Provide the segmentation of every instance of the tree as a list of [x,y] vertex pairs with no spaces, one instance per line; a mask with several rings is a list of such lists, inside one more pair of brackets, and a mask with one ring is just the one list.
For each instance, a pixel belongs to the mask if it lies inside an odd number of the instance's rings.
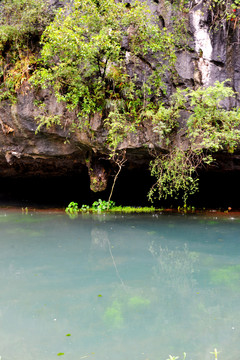
[[[223,100],[234,98],[235,94],[231,87],[225,85],[227,80],[221,83],[217,81],[214,85],[207,88],[201,87],[196,90],[187,89],[183,90],[178,89],[172,97],[171,104],[168,109],[163,108],[162,113],[166,115],[164,123],[158,121],[155,130],[162,136],[168,139],[168,152],[165,154],[156,154],[154,159],[151,163],[151,174],[156,177],[156,181],[149,193],[149,198],[152,200],[156,191],[159,199],[168,197],[168,196],[177,198],[182,195],[185,205],[189,195],[194,194],[198,189],[198,181],[197,170],[205,165],[210,165],[213,161],[213,153],[219,151],[227,151],[232,154],[239,144],[240,138],[240,108],[235,108],[228,110],[223,107]],[[184,110],[189,113],[185,129],[174,127],[173,124],[177,124],[177,120],[180,116],[180,110]],[[181,132],[185,137],[185,141],[176,142]],[[172,141],[168,138],[174,129],[176,130],[175,136]],[[157,117],[158,114],[152,114],[153,119]]]
[[32,80],[34,84],[43,87],[52,87],[59,102],[65,102],[68,109],[77,109],[78,117],[75,122],[71,124],[71,128],[89,126],[89,119],[96,113],[100,114],[108,130],[109,147],[115,151],[119,143],[128,131],[134,131],[136,125],[140,120],[140,114],[153,99],[157,100],[161,98],[166,89],[164,79],[166,72],[172,70],[175,59],[173,35],[164,28],[160,29],[156,19],[150,12],[146,3],[137,0],[131,3],[119,2],[112,0],[74,0],[59,11],[55,19],[47,28],[43,34],[42,41],[41,65],[36,72]]
[[[197,169],[204,164],[211,164],[213,152],[225,149],[232,152],[239,142],[240,112],[236,109],[228,111],[222,107],[221,100],[234,96],[234,91],[223,82],[208,88],[177,90],[168,102],[165,98],[166,84],[174,71],[175,56],[175,36],[165,28],[161,28],[156,17],[150,13],[147,4],[136,0],[130,3],[119,2],[112,0],[73,0],[59,11],[43,34],[41,43],[42,47],[41,58],[32,79],[33,84],[45,88],[52,88],[59,102],[64,102],[69,110],[76,110],[78,115],[70,125],[70,130],[90,128],[90,119],[97,113],[105,128],[110,157],[117,163],[119,145],[128,134],[135,131],[140,122],[150,121],[154,130],[165,145],[166,154],[154,152],[154,158],[150,165],[152,174],[157,179],[148,196],[153,199],[156,190],[159,198],[183,196],[185,204],[189,195],[197,191],[198,187]],[[63,118],[42,116],[38,129],[42,126],[50,126],[54,124],[63,125]],[[178,125],[181,109],[189,115],[184,129]],[[185,141],[179,140],[184,133]]]

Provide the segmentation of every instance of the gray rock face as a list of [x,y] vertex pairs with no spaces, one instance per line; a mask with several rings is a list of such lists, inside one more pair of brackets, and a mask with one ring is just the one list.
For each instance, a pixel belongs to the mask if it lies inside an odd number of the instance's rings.
[[[58,126],[54,126],[48,129],[44,127],[37,133],[35,133],[38,125],[36,118],[41,112],[34,104],[34,95],[32,91],[25,94],[19,94],[17,104],[12,104],[6,103],[1,107],[0,114],[0,166],[1,172],[0,176],[10,177],[15,176],[25,177],[34,176],[59,176],[69,174],[75,175],[87,169],[91,180],[91,189],[94,191],[103,191],[106,187],[111,165],[109,161],[109,151],[106,144],[106,134],[103,128],[101,117],[95,115],[90,122],[91,130],[77,131],[69,136],[67,125],[65,129]],[[119,149],[127,149],[128,153],[129,165],[138,167],[149,162],[150,155],[147,149],[152,147],[157,144],[158,137],[152,131],[151,126],[146,126],[139,130],[138,134],[132,134],[131,132],[121,145]],[[57,103],[54,96],[45,91],[42,95],[48,111],[50,113],[62,116],[67,122],[76,115],[72,113],[68,113],[64,107]]]
[[194,81],[194,73],[195,67],[193,55],[186,51],[182,51],[178,53],[176,64],[176,69],[178,74],[182,79],[183,81],[190,80]]
[[[35,135],[37,124],[36,117],[42,112],[34,105],[35,95],[31,90],[26,93],[19,93],[17,103],[13,105],[6,102],[0,104],[0,176],[10,176],[57,175],[73,173],[80,173],[87,167],[91,179],[92,189],[96,191],[105,190],[111,162],[107,161],[108,157],[108,149],[106,143],[106,134],[104,130],[101,117],[96,114],[91,121],[92,132],[88,131],[78,131],[71,135],[68,143],[65,139],[69,137],[67,129],[56,126],[49,129],[43,128]],[[200,85],[208,86],[214,84],[217,80],[221,81],[229,79],[235,91],[240,92],[240,45],[236,38],[237,36],[230,24],[225,24],[217,30],[212,31],[208,11],[203,0],[191,2],[192,7],[188,15],[189,19],[189,49],[179,50],[177,59],[176,68],[182,87],[190,86],[194,88]],[[136,167],[146,166],[151,156],[151,149],[155,147],[164,150],[159,138],[152,130],[150,125],[145,124],[135,133],[131,133],[120,146],[120,149],[126,149],[129,166]],[[40,94],[44,102],[48,113],[62,116],[68,122],[77,114],[67,112],[63,106],[57,103],[55,97],[45,90]],[[161,26],[168,26],[171,22],[171,8],[165,6],[163,1],[155,2],[151,6],[151,10],[159,15]],[[222,162],[219,154],[219,166],[222,172],[224,169],[239,170],[239,161],[233,162],[234,156],[238,159],[238,155],[225,155]],[[52,5],[56,7],[61,6],[64,1],[52,0]],[[226,107],[239,105],[239,97],[235,104],[225,103]]]

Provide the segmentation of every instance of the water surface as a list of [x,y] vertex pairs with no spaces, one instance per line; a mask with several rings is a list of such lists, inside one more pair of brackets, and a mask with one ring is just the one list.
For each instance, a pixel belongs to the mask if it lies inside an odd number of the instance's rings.
[[215,347],[220,351],[219,360],[238,360],[240,352],[240,312],[240,219],[228,216],[224,218],[202,216],[162,215],[81,215],[74,220],[61,213],[30,213],[0,211],[0,355],[3,360],[51,360],[55,359],[78,360],[82,359],[109,360],[166,360],[169,354],[181,356],[185,351],[189,360],[200,360],[215,359],[210,353]]

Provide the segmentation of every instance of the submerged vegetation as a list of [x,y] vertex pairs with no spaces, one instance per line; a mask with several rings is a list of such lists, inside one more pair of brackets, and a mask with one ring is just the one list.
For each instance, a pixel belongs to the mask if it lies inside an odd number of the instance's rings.
[[[209,353],[214,355],[214,359],[217,360],[218,360],[218,355],[219,353],[216,348],[215,348],[213,352],[211,352]],[[181,360],[179,357],[180,356],[175,356],[169,355],[169,358],[165,360],[179,360],[177,359]],[[186,355],[188,354],[184,353],[183,356],[182,360],[184,360],[186,359]]]

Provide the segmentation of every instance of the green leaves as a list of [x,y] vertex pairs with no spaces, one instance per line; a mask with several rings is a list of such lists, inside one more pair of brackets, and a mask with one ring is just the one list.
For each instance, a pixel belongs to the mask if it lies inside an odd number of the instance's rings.
[[41,34],[45,27],[48,23],[51,16],[51,12],[49,10],[49,2],[41,0],[3,0],[1,3],[0,28],[0,50],[4,50],[3,49],[6,43],[11,44],[15,47],[19,47],[23,45],[24,38],[29,37],[34,34],[36,35]]
[[239,17],[236,13],[236,12],[240,5],[240,1],[238,0],[233,0],[235,1],[229,0],[213,0],[209,2],[209,8],[213,13],[214,17],[213,26],[212,24],[213,29],[218,29],[219,25],[223,24],[227,21],[234,21],[234,30],[237,28],[236,25],[240,26],[239,25]]
[[[76,0],[58,12],[54,20],[45,31],[42,37],[42,62],[32,78],[33,83],[42,87],[52,86],[59,102],[65,102],[68,109],[72,110],[77,109],[79,115],[74,124],[80,128],[97,112],[102,114],[106,126],[109,132],[108,142],[111,149],[115,149],[122,140],[122,134],[126,135],[126,130],[134,128],[139,119],[139,114],[153,95],[159,97],[164,89],[163,75],[173,66],[175,59],[173,36],[164,29],[162,30],[156,25],[157,21],[152,16],[146,3],[135,0],[129,7],[124,2],[116,2],[112,0],[101,0],[97,2],[93,0]],[[146,75],[143,79],[139,78],[141,65],[146,66]],[[150,54],[151,62],[145,60],[146,54]],[[123,130],[122,123],[126,124]]]
[[[147,4],[136,0],[129,4],[112,0],[74,0],[59,10],[54,20],[46,29],[42,37],[42,58],[32,78],[32,83],[43,88],[52,87],[58,101],[65,103],[68,109],[78,114],[70,125],[70,130],[90,128],[90,120],[97,113],[105,130],[106,142],[111,158],[117,153],[122,142],[132,133],[137,133],[138,126],[147,123],[152,125],[153,132],[158,136],[159,145],[167,151],[164,155],[156,153],[150,165],[152,175],[156,177],[156,181],[149,193],[151,200],[157,192],[159,198],[182,196],[185,204],[189,195],[196,193],[198,186],[197,169],[204,164],[210,165],[213,160],[211,154],[224,149],[233,152],[240,140],[240,111],[236,109],[228,111],[222,105],[228,100],[227,108],[234,98],[234,91],[223,82],[207,88],[177,90],[167,105],[163,102],[166,91],[166,79],[172,76],[176,58],[175,47],[181,45],[170,31],[157,25],[158,21],[150,12]],[[62,119],[46,114],[40,118],[40,126],[61,125]],[[181,1],[181,11],[186,10],[187,2]],[[189,115],[184,127],[182,119]],[[102,202],[95,207],[105,207]]]
[[[225,86],[228,80],[221,83],[217,82],[212,86],[205,88],[201,87],[196,90],[187,89],[185,90],[178,90],[172,97],[170,107],[166,108],[163,104],[160,104],[158,109],[151,110],[147,115],[151,117],[154,131],[164,140],[168,148],[168,153],[156,155],[154,159],[150,164],[151,174],[156,178],[156,182],[148,193],[151,201],[157,191],[159,199],[170,197],[178,198],[180,195],[186,205],[187,198],[198,190],[198,183],[197,170],[204,165],[210,165],[213,161],[212,153],[222,150],[226,150],[231,153],[235,150],[240,140],[240,113],[239,109],[226,110],[223,106],[223,101],[233,101],[235,93],[230,87]],[[182,109],[189,112],[189,116],[187,120],[185,129],[177,129],[177,122]],[[176,144],[176,139],[184,132],[187,140]],[[175,131],[175,136],[171,137],[172,131]]]
[[[2,0],[0,6],[0,60],[1,76],[3,80],[0,86],[0,102],[8,98],[12,103],[16,102],[16,94],[20,91],[23,84],[26,84],[37,62],[37,56],[33,55],[31,51],[36,50],[36,41],[41,35],[44,29],[49,22],[53,14],[52,10],[48,7],[50,6],[49,1],[39,0]],[[28,87],[25,86],[25,92]]]
[[200,158],[193,152],[190,149],[184,150],[174,145],[167,154],[162,154],[158,156],[150,163],[151,173],[152,176],[156,177],[156,182],[149,191],[148,197],[152,201],[156,192],[158,193],[158,197],[159,199],[168,197],[177,198],[181,195],[183,197],[184,203],[186,203],[188,196],[195,193],[198,189],[198,180],[195,173],[201,162],[201,156]]
[[224,149],[228,150],[229,152],[233,152],[240,140],[240,132],[239,128],[240,124],[240,113],[239,109],[234,109],[230,111],[227,110],[222,107],[222,100],[233,100],[234,92],[231,87],[226,87],[225,84],[228,80],[221,83],[217,81],[214,85],[207,88],[200,88],[195,91],[189,91],[187,97],[190,101],[190,105],[192,108],[192,113],[187,122],[188,132],[188,136],[192,143],[195,150],[204,149],[202,148],[215,152]]
[[[115,202],[111,201],[107,201],[99,199],[98,200],[98,201],[93,202],[93,203],[91,207],[87,205],[82,205],[80,209],[79,210],[78,203],[72,202],[71,201],[67,207],[66,206],[65,212],[69,215],[76,215],[80,212],[96,211],[99,212],[103,211],[107,211],[115,207]],[[97,295],[100,297],[103,295]]]
[[65,210],[67,214],[77,214],[79,212],[78,203],[72,202],[71,201]]
[[108,201],[107,201],[99,199],[100,200],[96,201],[92,204],[92,209],[95,210],[99,211],[99,212],[113,208],[115,206],[115,202],[111,201],[112,200]]

